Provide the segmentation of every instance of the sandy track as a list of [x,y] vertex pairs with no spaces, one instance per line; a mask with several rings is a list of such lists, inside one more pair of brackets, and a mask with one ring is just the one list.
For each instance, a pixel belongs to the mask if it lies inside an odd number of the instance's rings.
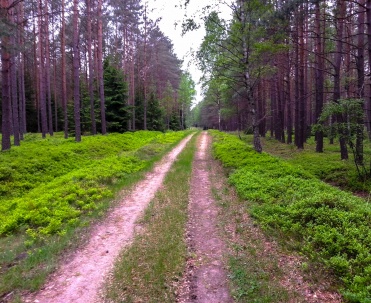
[[124,247],[130,243],[134,235],[134,230],[136,221],[151,200],[162,183],[165,176],[178,155],[183,149],[192,136],[191,134],[161,160],[161,162],[154,167],[153,171],[147,174],[144,180],[138,183],[130,194],[122,200],[118,206],[110,213],[104,221],[93,228],[90,238],[86,246],[76,251],[69,262],[62,265],[49,279],[43,289],[24,298],[24,302],[57,303],[67,303],[82,302],[86,303],[98,301],[98,291],[104,281],[105,277],[112,268],[114,261]]
[[217,223],[218,208],[212,196],[209,167],[211,156],[209,151],[211,138],[205,131],[199,138],[198,147],[194,161],[191,182],[188,229],[187,233],[189,249],[193,257],[188,261],[187,266],[186,278],[180,288],[179,302],[218,303],[229,303],[233,302],[229,292],[227,274],[223,262],[223,255],[226,251],[226,247],[218,234]]

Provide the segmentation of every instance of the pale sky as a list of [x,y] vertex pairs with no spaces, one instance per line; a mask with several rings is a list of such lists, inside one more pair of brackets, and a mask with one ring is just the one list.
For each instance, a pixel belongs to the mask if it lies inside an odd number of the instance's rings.
[[[186,10],[180,7],[181,4],[184,4],[185,0],[147,0],[149,10],[154,10],[148,15],[154,20],[161,16],[162,20],[158,24],[163,33],[172,40],[174,46],[174,50],[180,60],[184,60],[183,69],[189,71],[197,85],[196,87],[197,91],[196,102],[200,102],[202,100],[201,91],[201,87],[198,83],[201,76],[201,72],[197,68],[195,64],[191,62],[190,52],[197,51],[205,34],[204,28],[195,31],[189,32],[183,37],[181,35],[182,30],[181,25],[186,13],[188,17],[193,17],[193,15],[200,15],[200,10],[207,5],[216,4],[216,0],[190,0]],[[228,7],[226,7],[223,12],[223,18],[229,18],[230,14]],[[178,25],[175,27],[176,22]]]

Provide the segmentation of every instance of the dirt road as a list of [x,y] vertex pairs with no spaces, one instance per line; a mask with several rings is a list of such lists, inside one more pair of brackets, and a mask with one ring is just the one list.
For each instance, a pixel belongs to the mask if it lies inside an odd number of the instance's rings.
[[229,292],[227,281],[227,274],[223,262],[223,256],[226,250],[223,242],[218,234],[217,223],[218,208],[212,196],[210,178],[210,165],[211,157],[210,148],[211,138],[205,131],[198,139],[197,150],[194,161],[191,182],[188,229],[187,233],[189,250],[192,257],[188,260],[186,277],[181,288],[181,294],[179,298],[179,302],[218,303],[228,303],[233,302]]
[[125,197],[103,222],[96,226],[92,231],[90,239],[86,246],[77,251],[68,263],[63,264],[49,280],[43,289],[36,293],[24,298],[24,302],[56,303],[93,302],[98,300],[98,292],[107,274],[111,269],[113,263],[121,250],[130,243],[134,235],[135,223],[143,211],[154,196],[156,192],[161,185],[166,174],[174,161],[178,155],[183,149],[192,136],[190,135],[168,154],[162,160],[146,177],[143,181],[139,182],[129,196]]

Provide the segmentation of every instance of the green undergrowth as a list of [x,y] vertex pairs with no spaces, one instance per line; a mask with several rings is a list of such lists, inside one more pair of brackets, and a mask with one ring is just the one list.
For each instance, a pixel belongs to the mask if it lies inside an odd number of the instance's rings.
[[220,208],[218,219],[219,225],[223,231],[224,239],[228,246],[228,268],[232,295],[236,303],[243,302],[259,303],[298,302],[304,302],[304,298],[294,291],[285,289],[281,282],[284,276],[282,270],[279,265],[281,256],[276,249],[266,249],[267,239],[251,218],[246,215],[249,206],[235,194],[235,190],[228,182],[227,178],[223,177],[225,170],[215,163],[213,163],[212,168],[214,173],[211,175],[212,189],[214,197]]
[[280,237],[293,248],[303,253],[315,262],[320,262],[334,274],[341,282],[341,290],[344,297],[348,302],[371,302],[371,206],[364,200],[322,182],[308,171],[265,153],[258,154],[253,149],[235,136],[213,131],[214,140],[214,155],[227,167],[234,170],[228,179],[236,188],[239,195],[248,201],[251,215],[258,220],[265,231]]
[[[302,150],[297,149],[294,145],[283,144],[272,138],[262,138],[263,148],[265,151],[269,153],[284,159],[288,162],[296,166],[299,166],[324,181],[340,187],[345,190],[355,192],[362,191],[367,193],[371,193],[371,180],[363,179],[359,177],[353,159],[353,154],[349,154],[350,159],[345,161],[340,160],[340,155],[339,144],[337,143],[330,145],[325,139],[324,153],[315,153],[315,142],[313,138],[308,139],[304,149]],[[364,152],[366,161],[370,160],[371,151],[369,145],[365,140]]]
[[105,288],[104,295],[104,302],[154,302],[175,302],[176,297],[175,292],[178,282],[183,271],[187,251],[184,236],[184,231],[187,220],[187,212],[189,185],[193,157],[195,150],[195,138],[193,138],[176,160],[165,179],[163,188],[159,191],[151,202],[140,222],[143,230],[135,238],[131,246],[123,252],[114,267],[114,271]]
[[[75,247],[83,239],[84,228],[97,218],[102,216],[113,203],[116,193],[122,188],[127,188],[135,182],[168,150],[190,132],[171,132],[167,133],[144,131],[134,133],[112,134],[105,136],[84,137],[82,143],[76,143],[70,139],[66,140],[59,136],[41,140],[33,135],[28,135],[22,145],[0,155],[2,167],[11,167],[7,179],[1,183],[3,187],[16,192],[3,194],[0,198],[0,296],[23,289],[32,291],[40,288],[48,273],[53,271],[60,256],[66,249]],[[30,177],[33,188],[24,187]]]

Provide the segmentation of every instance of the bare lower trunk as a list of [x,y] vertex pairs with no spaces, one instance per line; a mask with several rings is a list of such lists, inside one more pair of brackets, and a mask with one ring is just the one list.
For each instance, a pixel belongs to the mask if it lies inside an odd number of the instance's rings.
[[44,74],[45,76],[44,53],[44,47],[43,43],[44,39],[44,27],[45,25],[42,19],[42,0],[39,0],[38,7],[38,21],[39,39],[38,43],[39,75],[39,101],[40,107],[41,123],[41,127],[42,137],[45,138],[48,131],[46,101],[45,79]]
[[90,109],[91,127],[91,131],[94,136],[97,132],[96,128],[95,113],[94,109],[95,111],[94,89],[93,91],[94,83],[94,73],[92,53],[92,28],[91,24],[92,20],[91,13],[91,0],[86,0],[87,14],[88,21],[87,22],[87,32],[88,36],[87,40],[88,62],[89,74],[89,78],[88,82],[89,86]]
[[[334,64],[334,89],[333,98],[334,102],[338,102],[341,99],[340,74],[342,60],[343,42],[344,20],[346,9],[345,0],[338,0],[337,7],[338,14],[337,19],[337,35],[336,50]],[[344,160],[348,159],[348,152],[346,142],[346,131],[344,124],[345,120],[342,114],[338,114],[336,117],[337,123],[341,125],[340,127],[339,140],[340,145],[341,159]]]
[[[14,145],[19,147],[20,143],[20,137],[19,116],[18,91],[17,84],[17,72],[16,67],[17,69],[15,57],[12,57],[11,60],[10,70],[11,86],[11,93],[12,107],[13,131]],[[12,44],[15,44],[15,38],[13,37],[11,38]]]
[[[9,150],[11,147],[11,142],[10,138],[11,134],[10,129],[11,121],[10,117],[11,108],[10,85],[10,55],[8,51],[9,47],[9,38],[5,35],[3,35],[1,41],[1,61],[2,79],[1,83],[2,87],[2,151]],[[7,9],[9,6],[8,0],[1,0],[1,5],[0,16],[5,19],[9,18]]]
[[100,98],[101,118],[101,130],[103,135],[106,134],[106,125],[105,102],[104,89],[103,66],[103,31],[102,10],[103,0],[98,0],[97,16],[98,20],[98,47],[97,52],[98,60],[97,65],[98,63],[98,72],[99,92]]
[[61,33],[62,31],[61,38],[61,44],[62,76],[62,102],[64,118],[64,136],[67,140],[68,136],[68,117],[67,100],[67,96],[66,65],[65,36],[66,36],[65,31],[65,15],[64,0],[62,0],[62,18]]
[[80,83],[79,74],[80,70],[79,63],[79,31],[78,20],[79,16],[78,9],[78,0],[74,0],[73,23],[73,67],[74,89],[74,111],[75,133],[75,141],[80,143],[81,139],[81,135],[80,114]]

